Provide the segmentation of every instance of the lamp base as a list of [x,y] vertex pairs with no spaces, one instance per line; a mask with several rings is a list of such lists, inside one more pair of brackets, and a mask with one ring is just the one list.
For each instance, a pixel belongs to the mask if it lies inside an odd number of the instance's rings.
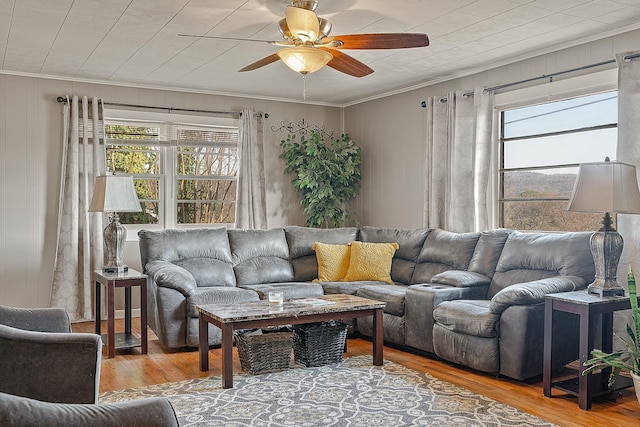
[[109,267],[106,266],[101,270],[105,273],[123,273],[128,271],[128,266],[124,265],[123,266]]
[[593,234],[590,239],[590,247],[594,261],[595,271],[595,280],[587,288],[589,293],[597,294],[601,297],[619,295],[625,296],[625,290],[617,282],[617,268],[623,247],[623,239],[617,231],[611,227],[611,220],[607,212],[603,221],[603,228]]
[[587,287],[588,293],[596,294],[602,297],[609,296],[625,296],[625,289],[621,287],[611,287],[605,288],[592,284]]

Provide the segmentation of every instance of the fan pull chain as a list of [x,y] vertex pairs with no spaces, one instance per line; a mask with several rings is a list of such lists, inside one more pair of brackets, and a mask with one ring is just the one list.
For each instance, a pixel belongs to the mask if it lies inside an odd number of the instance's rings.
[[303,82],[303,100],[306,100],[306,73],[304,74],[302,74]]

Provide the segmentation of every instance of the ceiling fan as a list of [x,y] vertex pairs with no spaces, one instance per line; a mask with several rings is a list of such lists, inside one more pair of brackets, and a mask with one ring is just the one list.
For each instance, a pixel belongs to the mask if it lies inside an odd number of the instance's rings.
[[275,41],[199,35],[178,34],[182,36],[234,40],[266,42],[281,47],[277,52],[259,60],[239,70],[241,72],[254,70],[281,60],[291,69],[303,75],[317,71],[326,65],[340,72],[356,77],[363,77],[375,72],[369,66],[344,53],[344,49],[397,49],[429,46],[428,35],[421,33],[392,33],[354,34],[334,36],[329,35],[332,25],[327,19],[319,18],[315,12],[318,5],[318,0],[292,0],[291,5],[287,6],[284,18],[278,21],[278,27],[283,37],[283,41]]

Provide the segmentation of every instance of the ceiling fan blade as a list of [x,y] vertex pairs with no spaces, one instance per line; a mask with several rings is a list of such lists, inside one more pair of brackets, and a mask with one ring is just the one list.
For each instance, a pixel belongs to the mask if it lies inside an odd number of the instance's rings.
[[287,6],[285,16],[287,26],[293,37],[305,42],[312,42],[317,40],[320,33],[320,26],[318,17],[313,11],[293,6]]
[[247,71],[251,71],[256,69],[270,64],[279,60],[280,58],[275,52],[274,54],[270,55],[255,62],[246,66],[239,70],[241,72]]
[[201,35],[183,34],[178,34],[178,36],[185,37],[202,38],[215,39],[224,40],[243,41],[258,42],[262,42],[271,44],[278,43],[270,40],[257,39],[243,38],[230,37],[216,36]]
[[322,50],[328,51],[334,57],[327,64],[329,67],[346,74],[356,77],[364,77],[374,72],[375,71],[363,63],[352,57],[338,50],[326,48],[319,48]]
[[[420,47],[428,46],[429,42],[428,35],[421,33],[376,33],[372,34],[357,34],[341,35],[329,37],[323,40],[324,44],[333,41],[337,49],[394,49]],[[341,45],[334,42],[341,42]]]

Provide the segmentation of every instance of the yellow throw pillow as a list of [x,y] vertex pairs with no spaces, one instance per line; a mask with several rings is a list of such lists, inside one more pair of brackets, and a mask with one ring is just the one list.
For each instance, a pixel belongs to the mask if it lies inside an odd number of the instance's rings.
[[346,274],[349,267],[350,259],[350,248],[349,244],[328,244],[317,242],[311,248],[315,250],[318,264],[318,279],[315,281],[330,282],[341,281]]
[[397,243],[373,243],[354,241],[351,245],[351,253],[349,267],[346,275],[342,281],[362,281],[366,280],[387,282],[386,283],[393,284],[390,274],[392,260],[395,253],[399,246]]

